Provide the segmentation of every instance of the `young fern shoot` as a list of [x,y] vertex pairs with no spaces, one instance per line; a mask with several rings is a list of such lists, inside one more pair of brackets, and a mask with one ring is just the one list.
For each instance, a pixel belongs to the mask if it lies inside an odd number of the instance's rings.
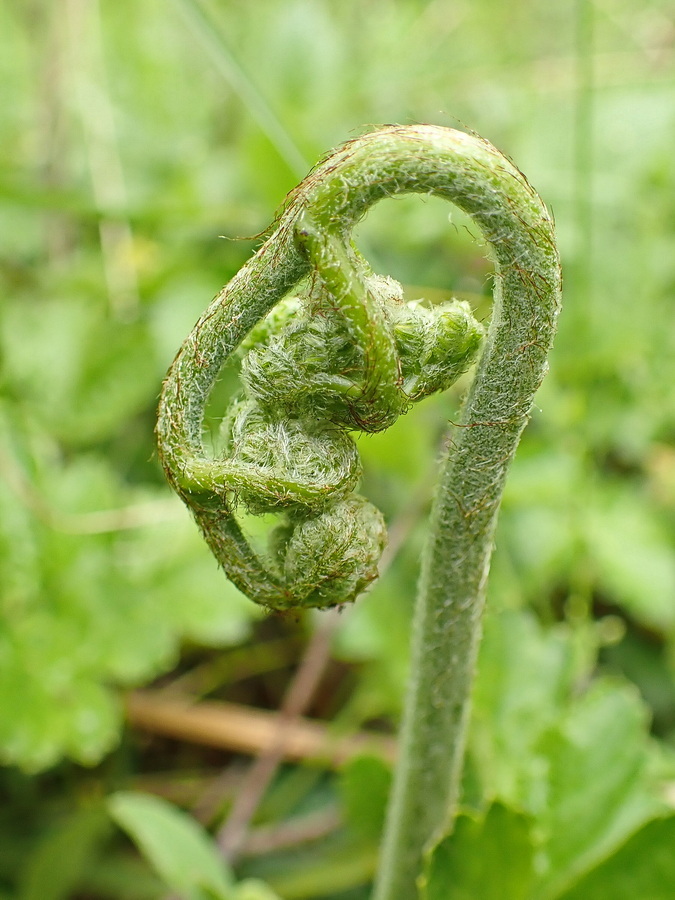
[[[473,362],[482,346],[476,372],[438,482],[415,614],[412,668],[396,774],[375,894],[376,900],[409,900],[416,895],[424,852],[451,827],[456,805],[471,684],[496,518],[507,471],[545,370],[560,302],[560,271],[551,216],[521,172],[486,141],[451,129],[433,126],[388,126],[346,143],[320,163],[292,193],[268,240],[213,301],[177,354],[164,384],[157,427],[160,456],[170,483],[194,513],[209,546],[231,580],[252,599],[270,608],[327,607],[352,601],[375,577],[386,534],[380,513],[355,491],[361,468],[351,432],[386,429],[415,402],[452,384]],[[454,302],[432,307],[403,302],[400,286],[387,277],[375,276],[351,243],[352,228],[377,200],[408,192],[440,195],[473,217],[489,245],[495,264],[494,309],[486,336],[466,305]],[[236,351],[242,354],[242,391],[225,416],[224,452],[216,458],[205,450],[202,434],[205,401],[225,361]],[[254,513],[278,512],[281,517],[265,558],[250,546],[233,515],[238,501]]]
[[[329,607],[352,601],[377,577],[377,566],[386,538],[381,513],[354,492],[362,471],[352,432],[376,432],[388,427],[415,402],[452,384],[474,361],[484,332],[465,303],[450,302],[429,309],[417,302],[404,303],[401,286],[388,277],[375,276],[348,239],[357,215],[348,211],[338,216],[322,196],[329,174],[334,192],[342,191],[358,141],[342,149],[343,165],[334,171],[335,155],[318,167],[292,195],[273,235],[211,305],[179,352],[167,378],[160,406],[158,429],[160,454],[170,481],[194,513],[213,552],[232,581],[253,600],[270,608]],[[223,454],[217,459],[206,455],[201,436],[204,402],[224,360],[237,350],[241,356],[241,390],[224,417]],[[271,534],[266,558],[255,552],[243,536],[233,513],[238,502],[254,514],[279,513],[282,521]],[[293,288],[301,288],[298,296],[288,296]],[[370,187],[386,191],[382,183]]]

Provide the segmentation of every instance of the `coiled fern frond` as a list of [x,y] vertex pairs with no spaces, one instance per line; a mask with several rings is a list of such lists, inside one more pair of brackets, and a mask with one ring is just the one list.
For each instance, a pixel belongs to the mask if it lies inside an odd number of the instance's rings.
[[[340,219],[322,208],[323,175],[336,179],[338,157],[347,173],[359,141],[350,143],[314,170],[292,195],[274,233],[250,263],[218,296],[181,349],[168,375],[161,402],[158,429],[160,454],[170,481],[193,512],[212,551],[232,581],[252,599],[270,608],[328,607],[352,601],[374,580],[387,535],[380,512],[364,498],[354,493],[362,472],[352,432],[377,432],[391,426],[414,403],[451,385],[475,361],[484,331],[466,303],[454,301],[430,308],[419,301],[405,302],[401,286],[389,277],[375,275],[350,241],[353,216]],[[233,402],[224,419],[224,449],[221,458],[208,458],[201,437],[204,402],[222,364],[238,348],[241,355],[242,393]],[[279,513],[282,521],[270,536],[270,553],[264,559],[248,544],[233,515],[238,501],[254,514]]]

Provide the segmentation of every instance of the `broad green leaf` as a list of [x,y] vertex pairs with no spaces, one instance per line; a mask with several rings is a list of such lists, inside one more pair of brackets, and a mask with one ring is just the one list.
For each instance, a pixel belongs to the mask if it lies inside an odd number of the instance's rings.
[[661,806],[648,782],[646,772],[649,750],[645,707],[634,689],[607,680],[597,682],[571,706],[567,713],[542,741],[540,749],[546,761],[548,794],[540,822],[543,832],[548,869],[539,884],[536,896],[541,899],[558,897],[561,890],[612,852],[643,824],[659,812]]
[[558,717],[568,701],[574,674],[574,654],[569,634],[562,629],[544,630],[530,614],[509,612],[487,616],[473,695],[473,712],[469,751],[472,764],[479,776],[486,799],[498,798],[516,807],[528,809],[537,802],[543,768],[535,749],[539,737]]
[[671,601],[675,593],[675,554],[673,550],[673,535],[667,523],[643,496],[631,489],[615,490],[603,492],[601,503],[596,503],[588,512],[586,529],[589,547],[601,587],[625,607],[629,614],[648,627],[667,632],[675,628],[675,604]]
[[101,845],[110,830],[110,821],[101,807],[90,809],[82,809],[72,814],[69,819],[58,823],[33,851],[21,879],[21,885],[17,900],[66,900],[72,896],[86,870],[100,851]]
[[494,804],[483,819],[466,814],[458,816],[452,835],[444,839],[432,850],[427,859],[424,874],[420,881],[420,900],[517,900],[527,900],[534,877],[534,859],[535,849],[531,833],[533,823],[530,818],[500,804]]
[[347,763],[341,772],[340,787],[347,821],[357,833],[365,838],[376,839],[382,834],[391,781],[391,773],[389,767],[378,757],[359,756]]
[[[165,494],[124,485],[108,460],[93,453],[77,454],[66,462],[54,454],[50,438],[41,427],[27,428],[0,407],[0,462],[7,477],[0,479],[0,703],[0,759],[32,771],[48,767],[66,755],[86,765],[94,764],[118,741],[122,709],[114,685],[133,686],[170,667],[176,659],[180,638],[187,637],[212,645],[233,644],[246,636],[256,609],[219,572],[209,557],[193,524],[178,506],[178,518],[167,504]],[[124,527],[127,514],[133,520],[138,508],[142,515],[138,527]]]
[[675,895],[675,815],[668,818],[650,822],[639,831],[613,855],[591,872],[569,891],[560,896],[560,900],[646,900],[671,900]]
[[[80,297],[38,302],[27,308],[24,304],[11,305],[6,316],[14,337],[8,348],[8,370],[12,378],[20,381],[35,410],[54,433],[70,444],[85,445],[111,437],[133,416],[153,404],[156,380],[162,374],[155,358],[154,345],[145,322],[121,323],[109,316],[104,308],[87,298]],[[28,345],[33,352],[27,355],[23,349]]]
[[164,800],[154,796],[132,792],[119,792],[108,798],[108,808],[114,821],[129,834],[149,863],[170,889],[179,893],[188,900],[232,900],[232,878],[210,837],[195,820]]
[[566,445],[558,444],[547,435],[538,435],[520,449],[509,472],[500,515],[500,538],[497,543],[487,597],[501,606],[509,593],[513,596],[512,605],[520,607],[526,601],[538,602],[558,584],[568,577],[571,561],[578,547],[573,517],[568,514],[571,490],[581,483],[583,458],[580,452],[575,453]]
[[526,613],[508,613],[488,617],[479,661],[465,790],[468,798],[479,804],[495,798],[534,816],[540,841],[539,876],[530,900],[553,898],[610,853],[660,810],[656,792],[646,773],[652,754],[649,741],[647,709],[635,690],[620,681],[595,681],[581,696],[575,688],[579,674],[588,680],[588,648],[581,655],[584,664],[580,669],[572,631],[564,627],[544,630]]

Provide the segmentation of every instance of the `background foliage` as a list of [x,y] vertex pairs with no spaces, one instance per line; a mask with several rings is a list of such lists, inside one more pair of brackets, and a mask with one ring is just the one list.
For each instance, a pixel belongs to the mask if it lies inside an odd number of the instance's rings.
[[[490,614],[476,695],[463,820],[429,862],[427,897],[448,897],[444,871],[463,872],[452,898],[502,896],[471,863],[510,842],[512,898],[627,896],[629,872],[634,872],[630,897],[671,897],[675,875],[664,848],[672,847],[675,720],[675,253],[674,70],[675,18],[667,0],[590,1],[392,0],[257,0],[144,0],[21,0],[0,5],[0,168],[0,745],[2,790],[9,799],[0,813],[0,897],[158,897],[162,884],[129,852],[98,798],[163,774],[162,788],[189,775],[203,779],[224,761],[123,733],[122,689],[225,658],[226,673],[213,691],[272,706],[314,620],[266,621],[220,574],[179,501],[170,496],[155,459],[152,429],[159,384],[177,348],[206,304],[257,245],[250,237],[265,228],[286,194],[319,156],[369,123],[425,121],[472,128],[513,157],[556,214],[566,280],[564,311],[550,369],[506,491],[489,591]],[[444,424],[456,411],[459,393],[416,408],[391,433],[359,441],[367,469],[365,489],[405,543],[377,587],[340,618],[332,650],[341,676],[321,709],[348,729],[398,716],[405,679],[409,621],[428,501]],[[280,776],[260,815],[271,823],[304,806],[339,801],[347,824],[313,857],[304,851],[245,863],[240,875],[267,877],[282,897],[360,897],[372,870],[387,773],[376,762],[345,771],[341,781],[291,770]],[[360,228],[359,242],[376,270],[402,280],[410,297],[467,297],[487,317],[491,268],[472,226],[443,203],[407,198],[380,205]],[[242,690],[261,640],[270,681]],[[231,384],[226,381],[212,405],[214,427]],[[64,864],[58,841],[80,849]],[[250,880],[237,896],[264,897]]]

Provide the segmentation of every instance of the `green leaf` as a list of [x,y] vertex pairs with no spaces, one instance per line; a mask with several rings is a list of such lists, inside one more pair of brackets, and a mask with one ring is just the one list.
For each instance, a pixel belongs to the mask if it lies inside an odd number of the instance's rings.
[[[156,381],[162,370],[156,361],[154,344],[149,329],[143,322],[121,323],[111,318],[88,298],[73,298],[66,300],[54,299],[33,304],[14,304],[9,307],[7,317],[14,339],[8,346],[8,370],[33,404],[34,411],[65,441],[80,446],[111,437],[128,424],[129,419],[153,403]],[[31,347],[31,353],[24,353],[27,346]]]
[[528,898],[534,875],[533,867],[534,849],[531,833],[531,819],[526,816],[500,804],[494,804],[482,821],[466,814],[458,816],[453,834],[441,841],[429,854],[421,884],[420,897],[424,900],[523,900]]
[[642,825],[659,812],[660,806],[647,781],[646,765],[649,758],[646,728],[646,709],[634,689],[607,680],[597,682],[571,708],[560,724],[543,740],[542,745],[548,768],[548,799],[540,821],[546,836],[546,853],[549,868],[538,888],[537,899],[558,897],[562,890],[608,855]]
[[656,900],[671,900],[675,895],[675,815],[665,819],[650,822],[638,832],[610,858],[591,872],[571,890],[561,896],[560,900]]
[[587,526],[587,538],[602,589],[624,606],[631,615],[649,628],[668,631],[675,627],[675,605],[672,601],[675,591],[675,558],[672,534],[655,510],[634,490],[604,491],[603,504],[596,504],[589,512]]
[[82,809],[72,814],[67,821],[62,822],[41,841],[33,851],[22,876],[18,900],[67,900],[79,884],[82,876],[99,850],[110,829],[110,823],[103,809],[99,807],[92,809]]
[[382,832],[391,782],[391,773],[389,767],[378,757],[360,756],[347,763],[342,772],[340,787],[347,821],[360,836],[377,839]]
[[232,878],[210,837],[195,820],[160,798],[136,792],[118,792],[107,799],[109,812],[118,825],[129,834],[150,864],[170,889],[179,893],[187,900],[204,900],[208,897],[217,900],[232,900]]
[[544,630],[530,614],[508,612],[487,617],[474,690],[470,745],[471,763],[478,771],[485,800],[497,798],[515,807],[530,809],[541,778],[541,766],[535,748],[542,733],[554,723],[568,701],[575,673],[570,635],[562,629]]
[[[93,765],[117,742],[122,721],[121,704],[114,690],[117,685],[132,686],[169,667],[175,661],[182,636],[211,645],[233,644],[245,637],[255,610],[215,568],[189,518],[177,507],[178,518],[165,506],[166,496],[157,491],[124,484],[107,457],[95,453],[77,454],[66,460],[54,452],[50,437],[41,426],[26,427],[4,401],[0,405],[0,468],[7,477],[0,479],[0,709],[0,760],[34,771],[49,767],[66,754],[83,765]],[[124,526],[128,509],[132,521],[138,509],[142,514],[136,528]]]
[[530,616],[519,612],[488,616],[474,695],[474,710],[465,790],[469,799],[479,805],[497,799],[511,807],[524,810],[534,818],[540,840],[539,877],[530,900],[552,900],[609,855],[647,821],[660,813],[661,807],[648,770],[653,754],[648,734],[648,711],[636,690],[625,683],[606,679],[594,681],[580,696],[577,685],[586,681],[592,667],[588,647],[582,648],[581,667],[577,660],[579,639],[586,642],[590,639],[565,627],[544,630]]

